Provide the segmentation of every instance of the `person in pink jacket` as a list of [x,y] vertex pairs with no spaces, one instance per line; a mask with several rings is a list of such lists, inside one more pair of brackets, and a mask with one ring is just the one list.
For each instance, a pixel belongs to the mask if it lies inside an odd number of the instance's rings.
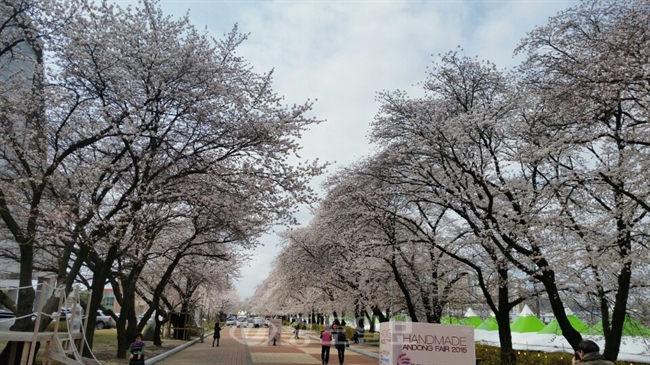
[[322,364],[328,364],[329,358],[330,349],[332,338],[332,334],[329,326],[325,326],[323,331],[322,331],[320,335],[322,348],[321,349],[321,354]]

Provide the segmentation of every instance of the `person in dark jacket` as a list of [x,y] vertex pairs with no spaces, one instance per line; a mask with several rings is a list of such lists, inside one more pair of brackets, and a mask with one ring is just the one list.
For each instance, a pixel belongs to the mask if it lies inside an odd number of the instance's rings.
[[215,325],[213,336],[213,340],[212,347],[214,347],[215,345],[215,340],[216,342],[216,346],[218,347],[219,347],[220,333],[221,329],[219,325],[219,322],[216,322]]
[[346,337],[344,328],[340,327],[336,324],[333,324],[332,329],[332,337],[334,338],[334,342],[338,355],[339,365],[344,365],[344,359],[345,347],[349,346],[348,341]]
[[580,358],[580,359],[573,358],[572,364],[591,365],[615,365],[615,363],[607,360],[599,353],[600,349],[598,345],[594,342],[590,340],[584,340],[580,342],[576,351]]

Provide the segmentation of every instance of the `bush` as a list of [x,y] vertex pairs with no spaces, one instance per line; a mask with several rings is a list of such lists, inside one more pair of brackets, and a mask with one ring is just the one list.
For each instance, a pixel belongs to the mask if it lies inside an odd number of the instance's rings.
[[[67,332],[67,321],[63,320],[64,321],[58,321],[58,331],[61,332]],[[46,328],[45,332],[53,332],[54,330],[55,324],[56,326],[57,321],[51,321]]]
[[379,332],[371,333],[365,332],[363,338],[364,336],[364,342],[365,344],[374,345],[378,345],[379,343],[379,338],[380,334]]
[[313,324],[309,324],[308,327],[311,330],[317,333],[323,332],[325,325]]
[[354,328],[347,326],[343,326],[343,328],[345,332],[346,338],[350,341],[356,332],[356,328]]
[[189,330],[190,332],[190,336],[191,338],[195,338],[200,336],[200,329],[195,327]]
[[[569,353],[551,353],[534,351],[516,350],[517,356],[517,365],[571,365],[573,355]],[[478,344],[476,344],[476,355],[477,359],[481,359],[480,365],[500,365],[500,348]],[[627,365],[642,365],[641,363],[625,362],[620,361],[616,364]]]

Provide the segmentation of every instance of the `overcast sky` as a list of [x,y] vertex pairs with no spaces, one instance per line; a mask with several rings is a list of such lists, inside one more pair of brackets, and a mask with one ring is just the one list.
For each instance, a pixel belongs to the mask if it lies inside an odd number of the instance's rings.
[[[188,12],[192,22],[198,28],[206,27],[215,37],[221,37],[237,23],[241,32],[251,34],[238,51],[260,73],[274,69],[274,89],[290,104],[317,99],[312,116],[326,121],[303,135],[301,157],[311,160],[316,158],[336,162],[329,171],[350,163],[371,152],[367,137],[368,127],[379,107],[375,100],[376,92],[400,89],[417,96],[420,92],[419,83],[425,79],[427,67],[438,60],[438,55],[462,46],[465,55],[492,61],[500,68],[510,68],[517,64],[512,51],[524,35],[536,26],[545,24],[549,16],[576,4],[578,0],[525,0],[483,1],[479,0],[417,1],[273,1],[161,0],[161,7],[170,15],[182,15]],[[235,284],[241,298],[249,297],[268,274],[271,262],[278,249],[276,235],[270,234],[262,238],[263,245],[251,252],[252,260],[242,271],[242,278]],[[308,213],[297,217],[303,224],[309,221]],[[116,1],[124,4],[132,1]]]

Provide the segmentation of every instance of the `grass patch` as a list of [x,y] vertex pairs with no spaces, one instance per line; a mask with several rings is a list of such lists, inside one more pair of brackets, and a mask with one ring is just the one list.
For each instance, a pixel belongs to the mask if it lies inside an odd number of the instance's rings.
[[[99,361],[106,361],[106,365],[121,365],[128,364],[128,360],[124,359],[119,359],[116,357],[117,343],[117,329],[106,329],[104,330],[96,330],[94,339],[93,352]],[[150,358],[170,350],[189,341],[169,339],[170,340],[162,339],[162,346],[154,346],[152,341],[145,341],[146,344],[145,357]]]
[[[107,365],[128,365],[128,359],[119,359],[116,357],[117,349],[117,329],[104,329],[95,331],[93,350],[95,357]],[[147,345],[145,352],[146,358],[150,358],[170,350],[189,341],[169,339],[169,340],[162,339],[162,346],[154,346],[152,341],[145,341]],[[35,361],[35,365],[41,365],[45,363],[44,346],[42,346],[37,355]],[[5,346],[7,341],[0,341],[0,352]],[[58,330],[61,331],[61,326]]]

